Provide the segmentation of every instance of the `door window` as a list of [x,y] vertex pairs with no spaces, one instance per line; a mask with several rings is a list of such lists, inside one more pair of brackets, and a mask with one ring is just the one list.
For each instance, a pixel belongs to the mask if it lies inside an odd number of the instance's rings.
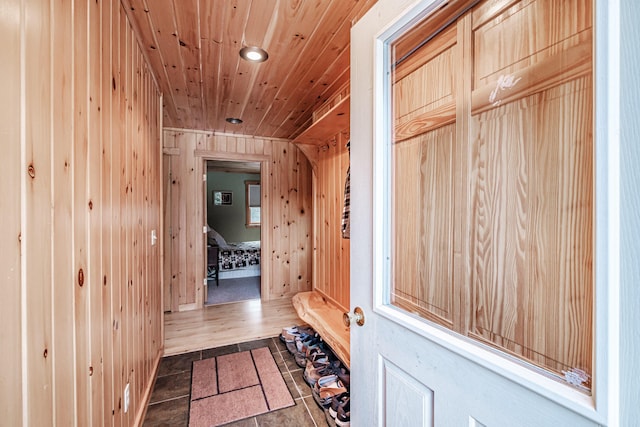
[[[428,17],[388,45],[392,134],[388,148],[390,201],[388,211],[391,271],[387,303],[497,350],[534,368],[589,393],[591,389],[593,338],[594,185],[592,31],[592,4],[589,0],[555,1],[532,0],[492,2],[454,2],[458,7],[445,7]],[[466,12],[459,3],[477,4]]]

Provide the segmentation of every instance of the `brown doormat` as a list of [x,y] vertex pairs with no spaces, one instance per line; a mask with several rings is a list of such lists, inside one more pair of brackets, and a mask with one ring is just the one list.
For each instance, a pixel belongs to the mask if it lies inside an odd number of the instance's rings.
[[231,354],[193,362],[191,397],[189,419],[189,427],[217,426],[294,405],[294,401],[268,347],[263,347],[258,349]]

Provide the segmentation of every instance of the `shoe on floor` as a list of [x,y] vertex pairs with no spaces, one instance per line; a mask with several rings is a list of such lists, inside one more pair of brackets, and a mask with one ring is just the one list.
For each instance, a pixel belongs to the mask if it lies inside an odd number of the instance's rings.
[[335,420],[336,425],[342,427],[350,427],[350,399],[347,397],[345,401],[339,406],[337,410],[337,414]]
[[332,374],[319,378],[316,382],[312,390],[313,397],[320,406],[324,408],[328,408],[331,405],[333,398],[347,392],[346,388],[335,374]]
[[298,337],[303,334],[308,336],[316,334],[312,328],[304,326],[292,326],[283,328],[279,337],[281,341],[286,342],[290,341],[294,341],[296,337]]
[[313,388],[319,378],[331,374],[330,367],[330,363],[323,361],[317,362],[308,362],[303,375],[305,380],[310,387]]
[[334,419],[336,418],[339,407],[344,405],[345,401],[349,399],[349,395],[348,393],[344,393],[344,394],[337,396],[333,399],[330,407],[328,408],[330,416]]

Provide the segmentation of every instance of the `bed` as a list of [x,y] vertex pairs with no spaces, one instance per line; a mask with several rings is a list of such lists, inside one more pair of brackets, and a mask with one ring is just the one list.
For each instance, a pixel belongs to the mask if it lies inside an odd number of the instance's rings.
[[[244,277],[260,276],[260,241],[236,242],[228,242],[215,230],[209,227],[208,234],[208,250],[213,254],[217,252],[217,257],[213,256],[209,256],[209,273],[215,268],[215,279],[220,279]],[[213,265],[215,258],[217,258],[217,262]]]

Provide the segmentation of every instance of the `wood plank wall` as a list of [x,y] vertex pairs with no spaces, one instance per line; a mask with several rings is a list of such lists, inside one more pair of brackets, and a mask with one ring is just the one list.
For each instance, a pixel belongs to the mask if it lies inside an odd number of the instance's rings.
[[304,150],[314,161],[314,214],[315,218],[314,235],[315,250],[314,265],[314,290],[319,292],[328,299],[334,302],[344,311],[349,311],[350,303],[350,240],[342,238],[341,229],[344,200],[345,179],[349,165],[349,154],[346,145],[349,140],[347,130],[342,131],[320,146],[305,146]]
[[165,264],[164,311],[179,311],[203,308],[204,294],[205,260],[203,228],[205,223],[203,180],[205,159],[257,161],[262,164],[262,282],[262,299],[266,301],[279,298],[289,298],[299,292],[311,290],[312,277],[312,211],[311,166],[301,151],[289,141],[217,134],[199,131],[178,129],[165,129],[163,141],[164,147],[164,179],[165,255],[167,260]]
[[[0,411],[3,425],[66,426],[133,425],[141,419],[162,350],[161,244],[151,245],[151,230],[161,230],[161,195],[160,96],[120,2],[103,0],[89,1],[59,0],[48,2],[5,0],[0,7],[0,35],[7,44],[0,51],[0,93],[4,94],[0,109],[0,135],[3,151],[0,162],[4,182],[0,189],[0,210],[2,214],[0,313],[2,350],[0,357]],[[130,406],[124,413],[123,390],[130,383]]]

